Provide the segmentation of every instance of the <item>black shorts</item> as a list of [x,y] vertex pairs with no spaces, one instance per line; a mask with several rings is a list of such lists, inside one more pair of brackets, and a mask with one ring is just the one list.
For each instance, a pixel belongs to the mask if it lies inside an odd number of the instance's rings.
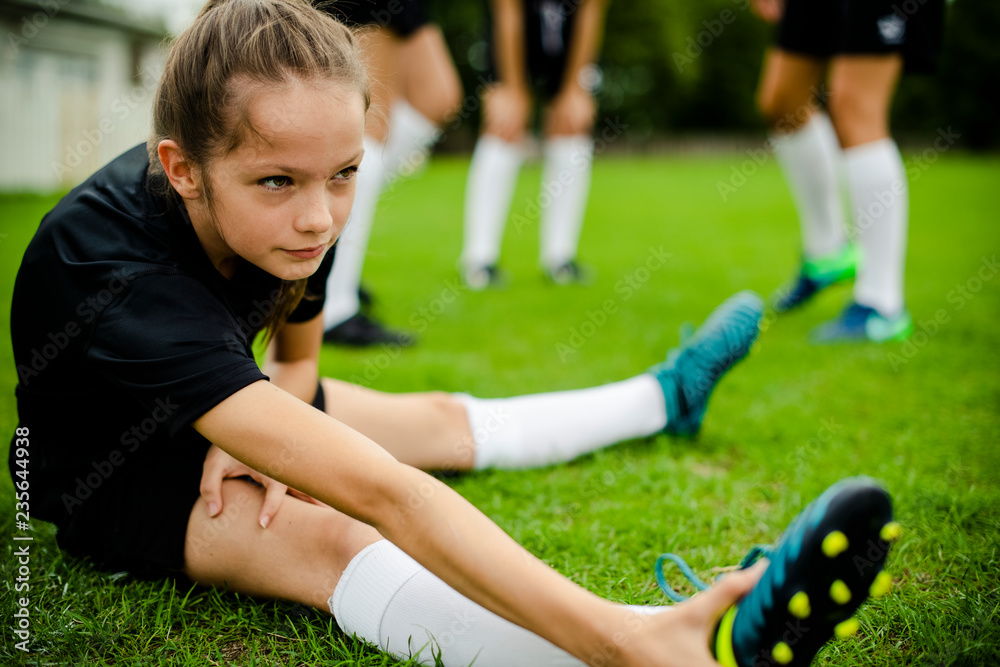
[[[524,27],[526,79],[534,92],[544,99],[550,99],[558,93],[563,83],[571,41],[573,37],[576,13],[579,3],[573,0],[526,0],[524,4]],[[489,33],[489,75],[492,80],[499,80],[499,74],[496,68],[496,60],[493,27],[491,22]]]
[[337,0],[333,2],[319,2],[318,6],[349,26],[373,25],[388,29],[400,37],[407,38],[430,21],[429,20],[422,0]]
[[786,0],[783,18],[777,28],[776,45],[784,51],[825,59],[839,55],[869,55],[901,53],[904,59],[906,70],[914,72],[933,72],[940,53],[943,36],[944,0]]
[[[64,522],[57,524],[57,544],[72,556],[89,558],[95,566],[110,571],[127,571],[138,578],[151,579],[170,577],[184,579],[184,547],[190,513],[199,496],[203,465],[210,443],[191,429],[187,441],[175,442],[176,446],[168,455],[148,456],[131,462],[126,474],[113,475]],[[321,410],[325,410],[325,396],[321,383],[311,405]]]

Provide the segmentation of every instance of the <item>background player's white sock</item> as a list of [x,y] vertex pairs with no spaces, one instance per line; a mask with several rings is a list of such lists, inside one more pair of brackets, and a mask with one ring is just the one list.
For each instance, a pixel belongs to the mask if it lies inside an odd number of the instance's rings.
[[[578,660],[549,642],[477,605],[458,593],[388,541],[382,540],[363,549],[349,564],[329,601],[330,610],[344,633],[353,634],[404,660],[417,653],[421,664],[434,664],[432,652],[440,652],[445,667],[486,667],[583,665]],[[657,607],[630,607],[637,614],[643,616],[664,611]]]
[[863,258],[854,287],[854,298],[858,303],[872,307],[888,318],[899,314],[904,306],[903,291],[908,209],[908,187],[903,163],[897,146],[890,137],[844,150],[847,182],[854,215],[855,231],[863,252]]
[[506,142],[494,136],[484,134],[478,140],[471,160],[465,198],[463,251],[461,261],[466,271],[497,263],[504,227],[510,211],[511,202],[519,170],[524,158],[521,145]]
[[358,292],[373,219],[378,200],[385,183],[385,172],[383,162],[383,144],[367,135],[363,138],[365,153],[358,171],[355,198],[348,223],[337,242],[334,263],[327,283],[326,298],[323,315],[324,329],[328,330],[357,313],[360,307]]
[[388,541],[382,540],[367,547],[354,557],[343,574],[329,602],[331,612],[344,632],[358,637],[404,660],[419,654],[419,663],[434,665],[433,653],[440,652],[445,667],[465,667],[473,663],[478,667],[505,667],[511,665],[578,665],[582,663],[544,639],[499,617],[462,596]]
[[383,152],[383,159],[387,184],[397,178],[410,176],[425,165],[429,152],[440,136],[440,130],[433,122],[404,100],[397,100],[392,106],[389,118],[389,126]]
[[509,469],[537,467],[570,460],[588,452],[631,438],[644,437],[663,429],[668,421],[662,387],[652,374],[643,374],[630,379],[592,388],[495,399],[481,399],[462,394],[455,395],[465,405],[475,445],[475,469],[491,467]]
[[588,135],[551,137],[544,142],[544,166],[539,200],[542,205],[540,236],[540,258],[542,265],[550,270],[555,269],[576,257],[589,191],[593,153],[593,139]]
[[806,258],[813,259],[834,253],[842,248],[847,240],[844,212],[838,178],[841,149],[830,119],[825,113],[816,112],[807,123],[792,133],[775,137],[775,153],[795,202],[801,228],[803,251]]

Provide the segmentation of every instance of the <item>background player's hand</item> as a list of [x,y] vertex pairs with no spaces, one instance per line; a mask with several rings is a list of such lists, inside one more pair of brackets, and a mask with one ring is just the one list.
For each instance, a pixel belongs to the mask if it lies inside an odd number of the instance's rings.
[[247,466],[213,444],[209,450],[203,465],[203,473],[200,485],[200,493],[208,505],[209,515],[213,517],[222,512],[223,506],[221,489],[223,480],[248,476],[265,488],[265,497],[258,520],[261,526],[266,528],[277,512],[286,494],[292,495],[302,500],[316,504],[322,504],[309,496],[293,489]]
[[510,143],[517,143],[523,139],[529,119],[532,103],[531,97],[526,88],[501,83],[491,87],[484,93],[484,134],[490,134]]
[[593,126],[596,113],[596,105],[592,96],[576,84],[564,86],[546,107],[545,122],[545,136],[570,136],[590,133]]
[[752,11],[768,23],[776,23],[781,18],[784,8],[784,0],[752,0]]
[[627,664],[644,665],[656,665],[662,667],[718,667],[718,663],[713,659],[710,649],[716,625],[723,614],[750,591],[761,577],[768,564],[763,561],[748,569],[726,575],[709,589],[694,596],[689,600],[661,613],[648,617],[648,622],[642,624],[642,629],[636,636],[635,645],[627,638],[622,644]]

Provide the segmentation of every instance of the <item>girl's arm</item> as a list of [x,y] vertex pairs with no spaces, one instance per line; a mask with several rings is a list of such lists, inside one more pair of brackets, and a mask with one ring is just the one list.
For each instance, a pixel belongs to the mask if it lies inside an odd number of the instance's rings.
[[[311,320],[301,323],[287,324],[277,332],[268,348],[263,370],[269,376],[272,383],[305,402],[310,404],[317,390],[318,375],[318,362],[322,341],[322,313]],[[222,483],[224,479],[246,476],[250,477],[266,488],[266,494],[258,518],[260,525],[266,528],[279,510],[286,494],[290,493],[303,500],[316,502],[311,498],[274,480],[269,469],[257,470],[249,467],[216,446],[212,446],[206,456],[200,488],[200,492],[208,505],[210,516],[216,516],[223,511]]]
[[[708,657],[707,637],[715,607],[708,613],[690,604],[690,614],[675,614],[683,608],[645,620],[572,584],[514,542],[484,515],[444,484],[416,469],[399,463],[377,444],[272,384],[261,380],[235,393],[193,423],[205,437],[254,470],[272,470],[274,478],[368,524],[463,595],[503,617],[543,637],[586,662],[623,665],[714,664]],[[669,659],[686,642],[689,649],[703,656],[704,660],[676,663]],[[704,636],[678,631],[687,616],[695,619]],[[673,645],[664,644],[673,635]]]
[[521,141],[527,125],[531,109],[531,97],[527,82],[523,8],[521,0],[491,0],[490,7],[493,19],[493,35],[495,66],[499,81],[486,92],[484,99],[485,126],[490,133],[505,141],[513,143]]

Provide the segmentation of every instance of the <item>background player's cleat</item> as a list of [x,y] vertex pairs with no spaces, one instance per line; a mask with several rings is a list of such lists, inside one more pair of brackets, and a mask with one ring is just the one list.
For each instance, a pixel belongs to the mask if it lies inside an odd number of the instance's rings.
[[352,347],[366,347],[383,344],[393,344],[405,347],[411,345],[415,342],[413,335],[407,332],[390,330],[366,314],[359,312],[349,318],[343,322],[325,331],[323,335],[323,342]]
[[588,284],[592,281],[592,271],[576,262],[575,260],[571,260],[553,268],[545,268],[543,271],[547,279],[555,285]]
[[481,291],[490,288],[499,286],[503,281],[503,275],[496,264],[491,265],[469,268],[463,271],[462,276],[464,282],[467,287],[474,291]]
[[887,318],[871,307],[852,302],[839,317],[817,327],[811,334],[811,341],[819,343],[828,343],[862,341],[882,342],[907,339],[913,331],[912,318],[905,309],[895,317]]
[[669,351],[666,361],[648,369],[660,383],[665,396],[668,420],[664,432],[670,434],[693,435],[700,429],[709,397],[716,384],[729,368],[746,356],[759,331],[759,324],[763,311],[763,303],[758,295],[750,291],[743,291],[729,298],[713,311],[700,328],[677,348]]
[[803,261],[797,278],[791,286],[777,291],[772,298],[772,306],[776,312],[782,313],[802,305],[823,289],[841,281],[847,280],[855,276],[859,259],[858,249],[852,244],[848,244],[843,249],[826,256]]
[[[762,555],[771,560],[761,579],[748,595],[724,614],[716,630],[712,647],[716,660],[725,667],[755,667],[762,665],[808,666],[816,653],[831,637],[845,638],[854,634],[860,626],[852,614],[869,595],[887,594],[891,585],[891,577],[882,570],[891,542],[900,536],[899,526],[892,521],[891,499],[882,488],[867,478],[850,478],[833,485],[803,511],[790,525],[774,549],[755,547],[740,565],[747,568]],[[676,601],[684,600],[666,583],[662,569],[667,560],[677,563],[684,575],[700,590],[706,587],[678,556],[665,554],[656,561],[657,582],[667,596]],[[825,549],[831,542],[846,546],[844,550]]]

